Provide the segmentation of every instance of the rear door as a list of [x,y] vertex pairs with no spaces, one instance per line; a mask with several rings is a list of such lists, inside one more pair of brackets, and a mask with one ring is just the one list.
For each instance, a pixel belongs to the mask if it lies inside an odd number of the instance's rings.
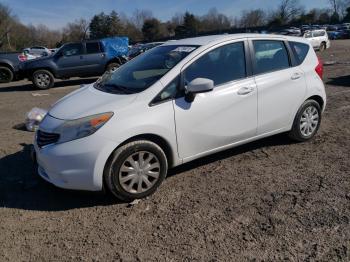
[[303,71],[299,67],[293,65],[292,56],[290,56],[290,49],[288,43],[283,40],[268,40],[262,39],[260,40],[253,40],[250,42],[252,51],[253,65],[253,70],[258,91],[258,135],[264,134],[288,128],[290,123],[294,117],[295,111],[301,104],[306,93],[306,84]]
[[94,42],[86,42],[85,44],[85,48],[86,52],[83,56],[83,63],[85,67],[84,74],[89,75],[99,75],[103,73],[105,68],[106,62],[106,56],[102,49],[103,49],[98,41]]
[[308,33],[307,31],[304,35],[305,38],[308,39],[308,40],[311,44],[313,47],[314,48],[318,47],[317,44],[317,40],[314,36],[314,32],[310,31]]

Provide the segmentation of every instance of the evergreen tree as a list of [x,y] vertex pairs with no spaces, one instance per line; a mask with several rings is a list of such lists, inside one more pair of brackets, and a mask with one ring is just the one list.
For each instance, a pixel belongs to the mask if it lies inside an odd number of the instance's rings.
[[153,41],[159,38],[160,37],[161,25],[160,21],[158,19],[152,18],[153,19],[149,19],[145,20],[145,21],[142,28],[143,35],[145,40],[149,41]]

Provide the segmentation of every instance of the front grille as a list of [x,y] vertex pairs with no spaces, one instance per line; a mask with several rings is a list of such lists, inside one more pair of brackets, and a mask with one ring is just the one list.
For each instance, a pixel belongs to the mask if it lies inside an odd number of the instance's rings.
[[59,134],[43,132],[43,131],[38,130],[37,133],[37,144],[40,148],[41,147],[51,144],[56,143],[59,139]]

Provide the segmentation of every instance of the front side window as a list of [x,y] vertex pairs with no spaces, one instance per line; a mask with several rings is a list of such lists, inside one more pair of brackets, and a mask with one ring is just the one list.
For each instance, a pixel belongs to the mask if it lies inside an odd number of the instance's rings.
[[275,71],[282,70],[290,67],[289,56],[287,50],[283,41],[271,40],[253,40],[254,52],[254,57],[255,67],[254,74],[260,74]]
[[199,46],[168,45],[156,47],[148,51],[125,64],[113,72],[105,74],[100,80],[95,83],[95,88],[105,92],[121,94],[129,94],[141,92],[147,89],[162,77]]
[[304,34],[304,37],[307,38],[312,38],[312,33],[310,32],[308,32]]
[[223,84],[232,81],[244,78],[246,77],[246,66],[245,59],[244,42],[237,42],[239,43],[234,43],[223,46],[210,51],[198,59],[189,66],[184,72],[184,80],[186,84],[197,78],[205,78],[213,80],[215,86]]
[[83,54],[83,45],[79,43],[75,43],[71,44],[68,44],[62,47],[61,51],[64,56],[70,56],[79,55]]

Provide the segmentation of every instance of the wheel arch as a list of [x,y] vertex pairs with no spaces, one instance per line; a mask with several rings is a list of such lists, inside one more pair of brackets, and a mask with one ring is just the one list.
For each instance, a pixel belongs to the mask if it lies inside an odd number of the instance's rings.
[[5,67],[11,70],[13,74],[14,72],[14,68],[9,64],[4,62],[0,62],[0,66],[3,67]]
[[165,154],[167,158],[169,168],[170,167],[172,167],[174,163],[174,154],[169,142],[164,138],[158,135],[152,134],[148,133],[150,134],[143,134],[134,136],[128,139],[119,145],[118,148],[128,143],[138,140],[147,140],[152,142],[156,144],[161,147]]
[[[103,171],[103,178],[105,175],[106,169],[112,160],[113,158],[114,152],[126,144],[139,140],[147,140],[152,142],[158,145],[164,152],[166,156],[168,163],[168,168],[169,168],[173,167],[175,162],[174,155],[175,153],[173,152],[169,142],[164,138],[158,135],[149,133],[144,133],[146,134],[140,134],[129,138],[123,142],[118,145],[110,154],[106,162],[105,163]],[[106,182],[104,178],[103,179],[102,186],[102,190],[105,191],[106,187]]]
[[56,78],[57,78],[55,71],[53,69],[49,67],[37,67],[39,68],[31,69],[29,73],[29,77],[32,77],[34,73],[35,72],[41,70],[45,70],[49,72]]
[[305,100],[305,101],[308,100],[315,100],[320,106],[322,111],[324,108],[324,103],[325,103],[322,97],[318,95],[314,95],[310,97]]

